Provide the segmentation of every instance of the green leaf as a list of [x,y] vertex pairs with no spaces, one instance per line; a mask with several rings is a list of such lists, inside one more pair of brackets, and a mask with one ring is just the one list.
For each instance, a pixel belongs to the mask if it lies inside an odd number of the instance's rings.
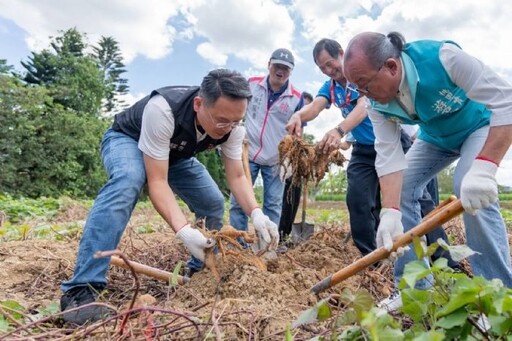
[[432,331],[425,332],[419,335],[412,340],[414,341],[443,341],[445,336],[445,334],[439,331],[434,331],[430,330]]
[[414,288],[417,281],[429,275],[431,271],[427,266],[423,260],[417,260],[408,263],[405,265],[403,278],[405,282],[409,287]]
[[[12,309],[7,311],[13,318],[17,320],[22,320],[24,315],[20,314],[26,309],[16,301],[12,301],[8,300],[10,301],[1,301],[0,304],[2,306]],[[3,316],[3,315],[0,311],[0,315]],[[17,311],[21,313],[19,313],[15,312]]]
[[453,259],[454,260],[458,262],[466,258],[475,254],[481,254],[478,252],[474,251],[471,249],[466,245],[451,245],[447,247],[450,254]]
[[293,336],[291,332],[291,329],[289,324],[286,325],[285,334],[285,341],[292,341],[294,340]]
[[320,301],[313,307],[306,310],[300,314],[297,320],[292,323],[292,329],[296,328],[299,326],[316,321],[319,317],[319,313],[321,310],[321,318],[325,319],[331,316],[331,312],[329,307],[327,304],[327,299],[325,299]]
[[379,330],[378,334],[379,336],[379,341],[399,341],[404,339],[404,335],[402,331],[399,329],[394,329],[389,327],[385,327],[385,328]]
[[173,287],[176,287],[178,284],[178,279],[179,273],[183,263],[182,261],[179,261],[175,267],[173,271],[173,273],[170,279],[170,281],[169,285]]
[[403,305],[400,311],[404,313],[409,315],[415,322],[419,322],[423,321],[426,314],[427,314],[428,304],[431,297],[431,293],[429,291],[410,288],[406,288],[401,290]]
[[424,258],[428,251],[426,245],[426,244],[421,238],[417,237],[416,237],[414,238],[413,239],[413,244],[415,253],[418,259]]
[[1,315],[0,316],[0,331],[7,332],[9,328],[9,324],[7,320]]
[[466,321],[468,316],[468,312],[465,308],[461,308],[440,319],[436,322],[436,325],[445,329],[450,329],[456,326],[462,326]]

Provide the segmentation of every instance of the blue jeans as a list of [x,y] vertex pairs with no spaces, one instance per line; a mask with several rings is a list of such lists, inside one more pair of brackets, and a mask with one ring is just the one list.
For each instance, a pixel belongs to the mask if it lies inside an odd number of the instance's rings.
[[[146,175],[142,152],[138,148],[138,142],[122,133],[108,129],[104,135],[101,146],[102,161],[108,176],[108,180],[99,193],[89,213],[80,243],[73,279],[62,283],[61,288],[64,292],[78,286],[85,286],[89,284],[101,287],[105,287],[107,283],[106,276],[110,261],[109,257],[94,260],[94,254],[98,251],[103,251],[116,249],[139,197],[141,191],[146,182]],[[203,165],[194,158],[175,160],[169,167],[169,183],[174,193],[182,199],[195,214],[197,218],[206,217],[206,226],[212,228],[221,228],[224,210],[224,199],[219,189]]]
[[[471,166],[473,161],[481,150],[488,135],[489,125],[479,129],[469,136],[458,150],[446,150],[421,140],[416,140],[406,155],[408,168],[404,170],[404,176],[401,197],[402,222],[404,226],[404,231],[408,231],[421,222],[421,210],[419,201],[427,184],[435,175],[458,159],[453,179],[455,193],[459,198],[462,179]],[[465,227],[467,243],[470,248],[480,253],[472,256],[469,259],[474,274],[489,279],[500,278],[507,287],[512,288],[512,277],[509,245],[505,225],[499,209],[500,204],[496,203],[485,209],[478,210],[476,216],[464,213],[463,218]],[[395,262],[394,276],[396,285],[402,276],[405,264],[417,258],[412,248]],[[432,277],[418,282],[417,289],[428,288],[432,282]]]
[[[278,165],[272,166],[262,166],[249,160],[249,166],[251,173],[251,177],[253,185],[260,171],[263,181],[263,213],[268,216],[271,221],[278,225],[279,223],[281,212],[284,188],[284,184],[279,177]],[[237,202],[233,195],[230,196],[230,225],[239,230],[248,231],[248,218],[247,216]]]

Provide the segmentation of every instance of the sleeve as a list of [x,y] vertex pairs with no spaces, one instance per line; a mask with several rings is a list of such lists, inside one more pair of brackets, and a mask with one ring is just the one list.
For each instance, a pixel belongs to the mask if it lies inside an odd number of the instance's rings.
[[170,145],[170,141],[174,131],[174,117],[171,108],[165,99],[160,95],[156,95],[149,100],[144,109],[142,120],[141,133],[138,145],[139,149],[145,154],[156,160],[169,160]]
[[451,79],[454,83],[464,90],[469,98],[475,101],[483,104],[492,112],[490,126],[496,126],[512,124],[512,86],[488,67],[475,57],[471,56],[455,45],[446,42],[441,48],[440,53],[440,60]]
[[232,130],[228,140],[221,144],[220,148],[224,156],[231,159],[236,160],[242,160],[242,150],[243,140],[245,136],[245,126],[237,126]]
[[375,164],[376,171],[379,177],[406,169],[406,164],[405,155],[401,146],[400,137],[400,126],[396,123],[386,119],[382,114],[370,108],[367,108],[369,116],[373,126],[375,137],[375,149],[377,153]]
[[326,109],[329,109],[331,105],[332,101],[331,100],[331,94],[330,90],[331,80],[329,80],[325,82],[319,90],[316,96],[317,97],[323,97],[327,99],[328,104],[326,105]]

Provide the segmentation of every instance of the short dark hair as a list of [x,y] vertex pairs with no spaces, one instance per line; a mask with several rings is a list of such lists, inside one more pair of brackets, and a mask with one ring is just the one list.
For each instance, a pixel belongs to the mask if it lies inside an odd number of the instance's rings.
[[324,38],[316,42],[313,52],[314,63],[318,65],[317,60],[320,53],[324,50],[333,58],[337,58],[340,52],[341,46],[338,42],[332,39]]
[[198,95],[202,97],[206,105],[213,105],[222,95],[233,99],[245,99],[250,100],[252,96],[249,84],[246,78],[236,71],[225,69],[216,69],[211,71],[203,78]]
[[301,93],[303,94],[302,95],[305,101],[306,99],[309,100],[311,102],[313,101],[313,97],[311,93],[305,91]]

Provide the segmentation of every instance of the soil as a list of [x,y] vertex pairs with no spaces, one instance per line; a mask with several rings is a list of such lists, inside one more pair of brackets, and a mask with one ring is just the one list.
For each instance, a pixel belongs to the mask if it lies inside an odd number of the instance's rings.
[[[136,290],[135,281],[129,270],[112,266],[108,274],[108,289],[99,300],[115,307],[120,317],[136,294],[139,304],[152,306],[130,324],[133,337],[143,339],[144,330],[152,326],[154,335],[161,335],[161,339],[203,339],[210,335],[215,335],[223,340],[251,339],[256,340],[282,340],[286,329],[302,312],[311,307],[321,298],[340,294],[344,288],[353,292],[362,288],[367,289],[376,301],[388,295],[392,287],[390,266],[386,264],[376,269],[367,269],[324,292],[318,298],[310,293],[310,288],[326,277],[349,265],[361,256],[351,240],[344,242],[349,224],[341,222],[334,226],[316,226],[313,237],[281,254],[275,259],[267,262],[267,272],[235,256],[227,256],[223,259],[217,259],[220,281],[207,269],[195,274],[187,284],[174,287],[143,275],[139,275],[140,289]],[[46,307],[61,296],[59,285],[72,276],[78,245],[78,238],[64,241],[32,240],[0,243],[0,301],[11,300],[18,302],[30,312]],[[131,260],[164,270],[172,272],[180,261],[186,261],[188,257],[186,250],[169,229],[162,229],[158,232],[139,234],[134,232],[133,221],[145,219],[134,216],[124,235],[119,248]],[[315,336],[315,331],[305,328],[294,332],[297,339]],[[103,339],[109,327],[82,335]],[[459,220],[448,228],[453,232],[461,230]],[[329,204],[339,209],[339,202]],[[327,204],[320,203],[321,208],[327,208]]]

